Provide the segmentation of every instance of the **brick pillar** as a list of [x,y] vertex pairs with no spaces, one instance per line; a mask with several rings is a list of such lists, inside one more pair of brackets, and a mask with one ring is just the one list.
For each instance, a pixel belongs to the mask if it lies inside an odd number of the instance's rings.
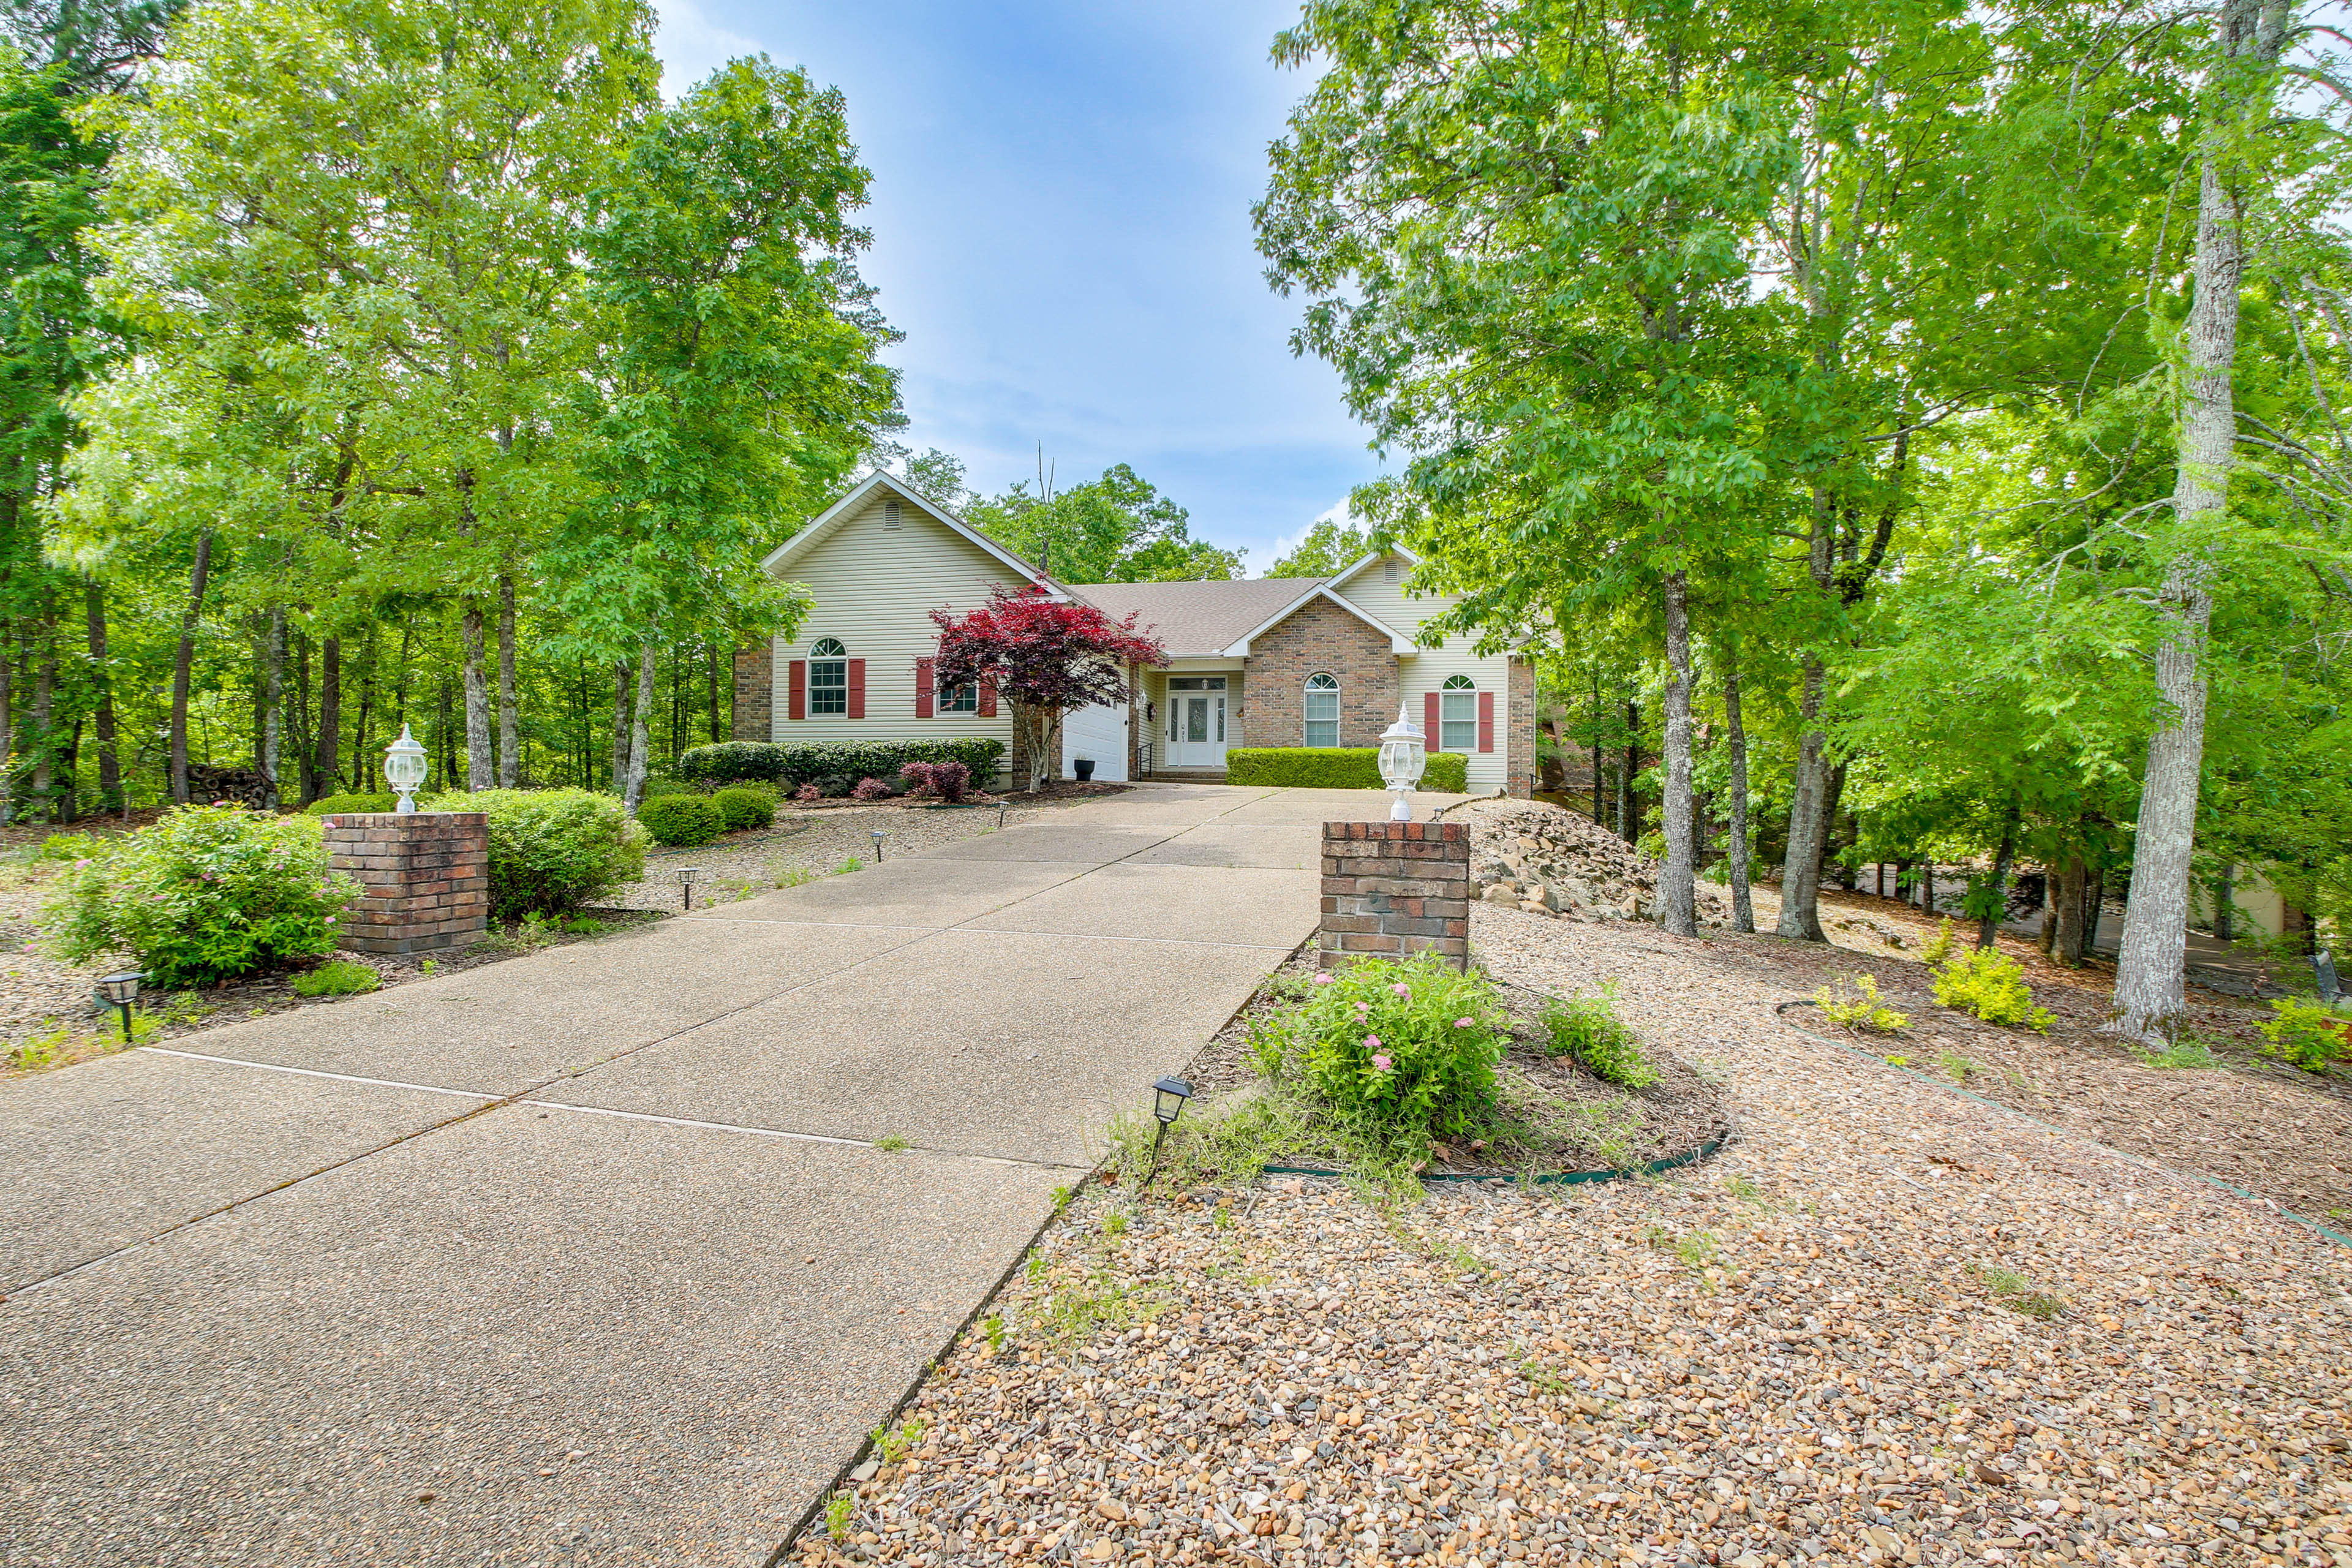
[[737,741],[766,742],[773,741],[772,696],[774,650],[772,642],[764,640],[751,647],[735,651],[733,658],[733,695],[730,738]]
[[476,812],[437,813],[337,813],[325,817],[325,838],[333,868],[360,882],[362,895],[343,912],[339,946],[356,952],[398,956],[466,944],[485,935],[488,910],[487,814]]
[[1467,967],[1470,839],[1468,824],[1447,822],[1326,822],[1323,826],[1319,964],[1327,970],[1355,955],[1402,956],[1433,951]]

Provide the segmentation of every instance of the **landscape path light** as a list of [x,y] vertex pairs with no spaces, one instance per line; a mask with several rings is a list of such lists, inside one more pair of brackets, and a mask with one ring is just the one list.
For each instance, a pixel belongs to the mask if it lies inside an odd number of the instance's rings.
[[691,910],[691,888],[695,880],[702,875],[704,869],[698,866],[682,866],[676,868],[676,874],[680,883],[682,891],[682,909]]
[[384,762],[384,776],[398,796],[394,811],[403,814],[415,813],[415,792],[425,782],[428,773],[428,758],[425,749],[413,736],[404,721],[400,736],[387,750]]
[[872,843],[875,864],[880,864],[883,858],[885,833],[882,829],[877,828],[872,831],[870,836]]
[[124,972],[105,976],[97,983],[94,995],[101,1005],[113,1006],[119,1010],[124,1043],[128,1046],[132,1038],[131,1010],[138,998],[142,985],[149,976],[145,972]]
[[1409,707],[1401,704],[1399,718],[1381,736],[1378,757],[1379,771],[1385,785],[1398,795],[1390,817],[1391,821],[1412,821],[1411,795],[1427,767],[1426,738],[1422,727],[1411,721]]
[[1185,1104],[1193,1092],[1192,1086],[1186,1080],[1172,1077],[1163,1077],[1154,1083],[1155,1100],[1154,1113],[1157,1123],[1150,1169],[1145,1179],[1146,1186],[1156,1173],[1160,1146],[1169,1129],[1181,1116]]

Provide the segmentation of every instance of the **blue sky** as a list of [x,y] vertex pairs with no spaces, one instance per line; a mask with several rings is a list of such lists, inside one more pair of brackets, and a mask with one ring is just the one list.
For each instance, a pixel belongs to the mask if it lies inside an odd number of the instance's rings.
[[1253,247],[1247,209],[1265,184],[1265,152],[1306,79],[1268,61],[1270,38],[1297,14],[1292,0],[1165,0],[1159,4],[1042,3],[1038,0],[662,1],[659,47],[672,93],[732,56],[759,51],[844,90],[861,157],[874,174],[873,247],[861,264],[888,320],[907,336],[887,356],[902,371],[908,446],[945,447],[967,460],[974,487],[991,492],[1034,474],[1037,442],[1066,482],[1123,459],[1191,511],[1194,534],[1247,551],[1252,575],[1318,515],[1342,510],[1349,489],[1378,470],[1327,366],[1291,357],[1286,340],[1298,307],[1265,288]]

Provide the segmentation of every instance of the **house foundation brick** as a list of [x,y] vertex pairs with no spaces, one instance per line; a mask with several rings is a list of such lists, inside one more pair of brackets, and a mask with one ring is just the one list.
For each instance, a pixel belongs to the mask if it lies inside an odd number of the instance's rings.
[[1375,746],[1399,710],[1399,667],[1389,638],[1325,598],[1317,598],[1253,640],[1247,665],[1247,688],[1237,743],[1254,747],[1303,747],[1305,682],[1316,673],[1330,674],[1339,682],[1339,746]]
[[342,914],[339,946],[352,951],[395,957],[468,944],[486,933],[489,909],[487,813],[417,813],[411,814],[345,813],[325,817],[325,839],[333,868],[352,877],[362,889],[360,896]]
[[1471,892],[1469,826],[1448,822],[1326,822],[1323,828],[1319,963],[1327,970],[1361,953],[1399,957],[1431,951],[1466,968],[1468,953],[1468,905]]

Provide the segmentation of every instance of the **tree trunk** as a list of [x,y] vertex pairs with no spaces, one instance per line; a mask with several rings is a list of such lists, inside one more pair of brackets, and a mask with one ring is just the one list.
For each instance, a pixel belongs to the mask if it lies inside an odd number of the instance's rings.
[[330,635],[321,640],[318,718],[312,774],[316,789],[321,793],[332,793],[340,778],[340,762],[341,679],[340,637]]
[[1691,678],[1688,636],[1687,579],[1680,570],[1666,574],[1664,586],[1664,635],[1670,677],[1665,698],[1663,745],[1665,772],[1662,814],[1667,852],[1656,883],[1657,921],[1669,935],[1696,937],[1695,877],[1696,849],[1693,830]]
[[649,759],[650,745],[648,719],[656,691],[656,646],[651,639],[641,643],[637,668],[636,700],[629,732],[630,747],[626,784],[624,798],[626,809],[633,814],[640,803]]
[[516,789],[520,779],[518,700],[517,697],[516,590],[511,574],[499,577],[498,722],[497,777],[500,788]]
[[1593,821],[1597,826],[1604,823],[1604,773],[1600,735],[1601,697],[1601,683],[1596,662],[1592,682],[1591,796],[1591,813]]
[[98,753],[100,807],[100,813],[126,807],[121,784],[102,587],[94,577],[85,584],[87,633],[95,697],[94,730]]
[[2002,835],[1998,845],[1992,876],[1991,890],[1996,901],[1989,912],[1979,914],[1976,947],[1981,951],[1995,948],[1999,926],[2005,912],[2007,883],[2014,855],[2021,807],[2019,795],[2012,791],[2003,823]]
[[2085,926],[2087,866],[2080,853],[2069,853],[2060,866],[2054,896],[2055,927],[2053,946],[2053,961],[2067,967],[2080,967],[2088,945]]
[[379,629],[371,622],[365,645],[361,656],[360,699],[353,729],[351,786],[352,793],[369,793],[368,765],[370,761],[369,733],[376,681],[379,644]]
[[50,607],[45,597],[42,614],[43,631],[43,654],[35,674],[32,718],[33,744],[37,746],[30,794],[35,810],[40,813],[43,820],[56,821],[58,805],[54,797],[55,750],[52,734],[58,670],[56,639]]
[[1629,700],[1624,707],[1629,739],[1623,750],[1618,784],[1618,830],[1621,837],[1629,844],[1636,842],[1640,836],[1640,816],[1634,791],[1634,778],[1639,770],[1639,723],[1637,704]]
[[275,811],[281,801],[278,782],[281,747],[283,679],[286,618],[282,605],[271,609],[265,626],[261,676],[262,718],[259,769],[264,778],[265,808]]
[[1818,725],[1826,676],[1822,660],[1809,655],[1804,663],[1800,714],[1800,743],[1794,780],[1788,845],[1784,858],[1780,910],[1775,931],[1780,937],[1818,942],[1826,940],[1819,921],[1818,900],[1829,780],[1825,754],[1825,738]]
[[1751,933],[1755,931],[1749,878],[1749,784],[1748,751],[1741,704],[1741,691],[1736,645],[1726,642],[1724,686],[1729,753],[1729,806],[1727,852],[1736,932]]
[[[2197,535],[2225,514],[2236,432],[2232,377],[2244,258],[2241,212],[2234,185],[2244,171],[2223,166],[2242,113],[2267,95],[2283,29],[2254,0],[2229,0],[2221,11],[2202,149],[2193,294],[2183,332],[2185,354],[2172,511],[2183,545],[2168,567],[2158,599],[2167,632],[2155,661],[2160,718],[2148,747],[2114,995],[2113,1032],[2148,1041],[2172,1034],[2184,1009],[2183,976],[2195,820],[2200,790],[2208,679],[2202,659],[2211,612],[2210,561]],[[2252,56],[2262,77],[2251,94],[2237,60]]]
[[614,700],[610,777],[610,789],[616,794],[625,794],[629,763],[630,701],[633,671],[627,660],[622,660],[614,665]]
[[495,787],[496,775],[491,746],[492,725],[485,660],[484,614],[478,600],[467,599],[461,620],[467,790],[479,791]]
[[[169,788],[173,801],[184,805],[190,800],[189,774],[188,717],[194,636],[199,621],[208,576],[212,535],[208,529],[198,535],[192,571],[190,592],[176,646],[169,739]],[[5,763],[5,742],[0,742],[0,763]]]

